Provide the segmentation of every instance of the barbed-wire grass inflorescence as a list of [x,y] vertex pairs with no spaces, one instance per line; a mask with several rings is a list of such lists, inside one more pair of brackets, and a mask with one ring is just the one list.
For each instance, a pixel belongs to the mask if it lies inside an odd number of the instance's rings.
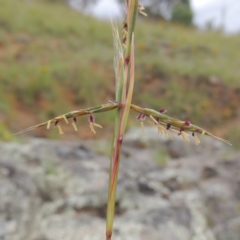
[[[146,108],[142,108],[136,105],[131,104],[131,109],[139,113],[136,119],[141,122],[142,131],[144,131],[144,122],[148,117],[152,124],[156,125],[158,132],[173,140],[175,138],[169,133],[171,132],[176,133],[177,136],[181,136],[185,142],[190,142],[188,132],[190,132],[193,137],[196,144],[201,144],[197,134],[209,136],[219,140],[227,144],[232,145],[229,141],[218,137],[214,135],[206,130],[198,126],[194,125],[189,121],[182,121],[171,117],[165,114],[168,111],[165,109],[161,109],[158,111],[151,109]],[[123,104],[112,101],[108,101],[111,103],[104,104],[96,107],[72,111],[68,113],[64,114],[40,124],[27,128],[15,134],[20,134],[29,131],[42,127],[46,126],[47,129],[50,129],[51,125],[57,127],[59,134],[64,134],[64,133],[60,124],[62,121],[69,125],[69,121],[71,118],[71,123],[75,131],[78,131],[77,124],[77,118],[84,115],[89,115],[89,125],[91,132],[96,133],[94,127],[102,128],[102,126],[96,123],[94,113],[107,112],[123,106]]]
[[91,132],[96,133],[95,127],[100,128],[103,127],[95,122],[95,114],[103,112],[115,111],[115,128],[113,138],[111,157],[109,172],[109,187],[106,226],[106,240],[111,240],[112,234],[115,206],[116,192],[121,149],[130,110],[134,111],[138,114],[136,119],[141,122],[142,131],[144,131],[144,123],[147,119],[156,127],[156,131],[173,140],[176,137],[181,137],[186,142],[190,142],[190,136],[191,134],[197,146],[200,142],[198,135],[206,135],[217,139],[223,142],[232,145],[229,141],[217,137],[206,130],[193,124],[188,121],[184,121],[171,117],[166,114],[167,110],[163,108],[158,111],[149,108],[145,108],[132,104],[132,96],[134,87],[135,73],[134,44],[134,32],[137,15],[138,12],[145,15],[143,6],[136,0],[126,0],[126,15],[122,27],[122,36],[120,36],[117,28],[112,24],[113,37],[114,41],[114,57],[113,61],[115,74],[115,100],[109,100],[108,103],[84,109],[77,110],[66,113],[42,123],[23,130],[17,134],[23,133],[37,128],[44,127],[48,129],[52,126],[56,127],[61,135],[64,133],[61,126],[62,123],[69,124],[70,122],[76,132],[78,131],[77,122],[77,118],[88,114],[89,125]]

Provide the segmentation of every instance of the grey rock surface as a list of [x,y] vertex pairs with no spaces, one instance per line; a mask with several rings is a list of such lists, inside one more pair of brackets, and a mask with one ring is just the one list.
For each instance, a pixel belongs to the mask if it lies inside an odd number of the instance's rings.
[[[233,151],[221,144],[206,140],[197,149],[193,143],[183,144],[182,140],[171,142],[156,135],[152,132],[148,136],[147,129],[143,139],[140,130],[131,130],[127,135],[124,143],[119,176],[113,239],[120,240],[240,240],[240,213],[239,209],[240,197],[240,153]],[[0,143],[0,240],[101,240],[105,238],[105,220],[107,199],[109,158],[103,154],[103,141],[61,142],[39,139],[32,139],[27,142],[19,143]],[[159,144],[164,148],[168,163],[164,165],[155,160],[156,148]]]

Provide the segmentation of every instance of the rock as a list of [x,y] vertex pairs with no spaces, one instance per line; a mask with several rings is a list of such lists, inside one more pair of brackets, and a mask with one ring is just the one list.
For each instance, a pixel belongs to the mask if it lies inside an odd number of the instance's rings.
[[[146,138],[139,135],[127,135],[123,145],[123,152],[120,165],[118,187],[116,201],[116,214],[114,226],[114,240],[137,240],[141,239],[162,240],[239,240],[239,229],[240,173],[239,154],[231,152],[220,144],[207,140],[197,147],[191,143],[186,145],[181,139],[171,142],[150,130],[150,135],[146,134]],[[109,158],[102,153],[91,152],[92,141],[76,142],[62,142],[39,139],[33,139],[28,142],[18,143],[4,143],[0,144],[1,157],[0,162],[0,239],[9,240],[56,240],[73,240],[104,239],[105,233],[105,222],[108,188]],[[159,166],[154,160],[154,148],[160,144],[165,148],[170,156],[168,166]]]
[[65,159],[69,159],[84,160],[88,160],[92,158],[93,158],[94,154],[85,146],[84,145],[74,146],[74,147],[70,145],[66,145],[59,148],[58,146],[57,150],[57,154],[60,158]]
[[205,166],[202,171],[202,178],[205,179],[215,177],[219,174],[218,173],[216,169],[215,170],[213,165],[213,167],[211,166]]
[[214,232],[217,238],[217,240],[226,240],[224,239],[233,240],[239,240],[240,232],[240,217],[233,219],[226,224],[222,224],[218,225],[217,226],[214,230]]
[[9,222],[5,222],[1,223],[0,221],[0,239],[5,239],[3,238],[7,236],[10,235],[15,232],[17,227],[15,222],[13,221],[7,221]]
[[141,146],[148,146],[152,144],[157,145],[155,144],[160,143],[168,141],[168,139],[163,136],[164,135],[159,134],[157,128],[155,127],[145,127],[143,133],[141,128],[135,127],[136,128],[131,128],[125,135],[124,140],[125,142],[130,143],[136,146],[136,145]]

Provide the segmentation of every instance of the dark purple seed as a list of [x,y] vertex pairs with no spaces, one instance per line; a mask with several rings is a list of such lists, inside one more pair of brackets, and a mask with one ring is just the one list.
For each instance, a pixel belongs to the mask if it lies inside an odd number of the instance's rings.
[[166,129],[169,130],[171,128],[171,124],[169,123],[168,122]]
[[141,117],[141,121],[144,121],[146,119],[146,115],[142,113]]
[[168,110],[163,108],[158,111],[161,113],[166,113],[167,111]]
[[184,124],[185,126],[190,127],[191,126],[191,122],[189,121],[185,121]]
[[95,121],[95,119],[93,115],[89,115],[89,121],[90,123],[94,123]]
[[137,120],[144,121],[146,119],[146,115],[142,113],[141,113],[137,116]]
[[179,131],[178,136],[182,134],[182,131],[185,130],[181,128]]
[[141,118],[142,113],[141,113],[137,116],[137,120],[140,120]]

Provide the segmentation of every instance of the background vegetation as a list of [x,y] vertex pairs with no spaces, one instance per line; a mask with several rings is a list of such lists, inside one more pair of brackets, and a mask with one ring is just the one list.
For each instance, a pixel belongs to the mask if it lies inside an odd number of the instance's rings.
[[[113,99],[114,93],[114,74],[112,64],[113,49],[110,23],[98,20],[81,14],[56,1],[32,1],[0,0],[0,115],[1,119],[0,130],[0,137],[7,140],[10,136],[10,132],[14,132],[74,109],[84,108]],[[233,141],[240,139],[239,117],[240,86],[239,81],[240,71],[239,36],[225,36],[220,32],[200,32],[191,27],[159,21],[150,21],[145,19],[138,24],[136,40],[136,86],[133,102],[146,106],[158,109],[163,107],[168,109],[170,115],[189,120]],[[104,134],[108,134],[108,130],[112,129],[113,116],[108,114],[100,114],[97,121],[105,126]],[[82,127],[78,137],[86,138],[92,136],[86,125],[88,120],[84,119],[80,123]],[[48,132],[43,129],[28,133],[38,136],[48,136],[55,137],[55,130]],[[135,124],[134,115],[131,124]],[[103,131],[99,134],[101,138]]]

